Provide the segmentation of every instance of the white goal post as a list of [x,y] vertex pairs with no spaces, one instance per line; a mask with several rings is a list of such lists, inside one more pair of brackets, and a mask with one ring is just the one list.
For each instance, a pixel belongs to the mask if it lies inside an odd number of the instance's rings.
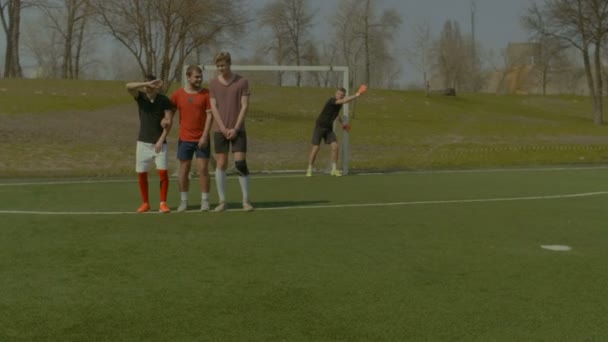
[[[349,96],[349,68],[346,66],[304,66],[282,65],[231,65],[231,70],[236,71],[271,71],[318,72],[326,72],[330,71],[342,73],[343,74],[342,81],[344,89],[346,89],[346,96]],[[342,138],[341,156],[342,162],[342,169],[345,176],[349,171],[349,132],[345,131],[344,130]],[[343,120],[344,124],[349,123],[350,119],[349,104],[347,103],[343,105]],[[205,71],[216,71],[216,65],[198,65]],[[185,85],[186,79],[186,70],[188,66],[184,65],[182,72],[182,85]]]

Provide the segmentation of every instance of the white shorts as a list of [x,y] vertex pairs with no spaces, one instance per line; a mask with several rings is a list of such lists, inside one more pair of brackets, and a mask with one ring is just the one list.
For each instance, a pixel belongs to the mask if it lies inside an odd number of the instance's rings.
[[148,172],[151,166],[152,161],[154,161],[157,169],[160,170],[168,170],[167,144],[163,143],[162,150],[158,153],[155,152],[155,144],[140,142],[142,141],[138,141],[136,149],[136,164],[135,169],[137,173]]

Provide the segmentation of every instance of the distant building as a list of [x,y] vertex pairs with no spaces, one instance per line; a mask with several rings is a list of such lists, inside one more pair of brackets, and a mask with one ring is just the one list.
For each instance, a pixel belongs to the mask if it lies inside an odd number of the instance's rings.
[[514,43],[510,42],[507,46],[506,51],[506,62],[509,67],[522,66],[533,66],[537,63],[534,63],[539,60],[541,51],[541,47],[539,43],[528,42],[520,43]]

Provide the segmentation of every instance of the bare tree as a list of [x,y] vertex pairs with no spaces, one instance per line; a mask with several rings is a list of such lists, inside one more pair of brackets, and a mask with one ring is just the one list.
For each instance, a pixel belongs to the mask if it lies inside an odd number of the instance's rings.
[[[274,1],[276,2],[269,3],[260,10],[259,15],[259,27],[270,29],[270,39],[266,39],[262,38],[261,41],[266,43],[260,44],[260,52],[266,55],[270,54],[277,65],[284,65],[287,61],[287,36],[283,28],[283,3],[279,1]],[[277,86],[283,86],[283,76],[284,72],[278,70],[277,75]]]
[[[335,17],[334,27],[336,31],[336,44],[340,44],[342,48],[342,58],[354,73],[353,81],[358,80],[373,85],[390,84],[390,78],[394,76],[396,66],[394,62],[392,49],[395,33],[401,23],[401,19],[396,10],[391,8],[380,11],[377,0],[342,0],[338,7],[338,12]],[[362,72],[362,78],[357,75]]]
[[91,0],[101,25],[134,56],[143,74],[153,73],[169,83],[181,73],[181,68],[188,56],[202,46],[220,41],[233,42],[243,35],[246,24],[250,21],[247,9],[242,0],[226,0],[222,1],[204,0]]
[[[267,50],[274,52],[277,63],[281,64],[287,60],[301,66],[305,58],[306,50],[311,45],[310,36],[310,29],[312,25],[313,16],[311,11],[308,7],[308,0],[275,0],[265,6],[260,12],[260,25],[263,27],[268,27],[272,33],[271,43]],[[296,73],[296,84],[299,88],[301,84],[301,72]]]
[[339,63],[343,63],[350,68],[350,85],[351,89],[355,83],[362,82],[359,73],[361,66],[359,62],[363,55],[364,47],[362,42],[356,34],[355,20],[352,20],[356,13],[357,7],[353,5],[355,1],[342,0],[337,8],[340,8],[334,17],[334,30],[336,35],[333,41],[328,43],[340,46],[339,51],[340,55],[338,59]]
[[428,78],[433,64],[431,59],[432,55],[432,47],[433,41],[431,32],[430,21],[427,19],[414,24],[411,28],[414,33],[414,41],[412,45],[406,48],[406,57],[411,65],[422,74],[423,80],[423,85],[426,91],[427,97],[429,93],[429,82]]
[[458,22],[450,20],[446,21],[436,44],[436,53],[437,67],[439,74],[443,81],[444,88],[453,88],[458,89],[463,85],[466,71],[467,61],[466,57],[468,49],[462,36]]
[[4,72],[4,77],[19,78],[23,76],[22,68],[21,68],[19,51],[20,37],[20,29],[21,15],[22,9],[27,5],[21,0],[0,0],[0,19],[6,38],[6,46]]
[[27,52],[29,57],[34,59],[36,64],[36,70],[33,77],[40,78],[61,78],[62,64],[62,38],[58,32],[54,30],[41,30],[37,27],[51,25],[47,16],[40,15],[25,19],[25,29],[23,33],[23,44]]
[[608,35],[608,1],[604,0],[545,0],[540,7],[536,2],[532,4],[527,13],[522,19],[525,27],[532,31],[544,36],[549,36],[563,41],[580,51],[582,58],[589,90],[593,104],[593,120],[596,125],[603,125],[603,83],[601,58],[603,45]]
[[565,54],[564,53],[568,46],[564,44],[564,42],[549,36],[540,36],[537,41],[539,48],[538,58],[535,62],[535,67],[538,72],[542,95],[547,95],[547,87],[553,76],[555,74],[563,71],[564,65],[568,62]]
[[92,12],[89,0],[38,0],[35,4],[44,14],[46,18],[50,21],[49,29],[58,33],[62,40],[61,69],[60,77],[66,79],[79,79],[82,65],[83,50],[85,46],[85,38],[90,39],[90,35],[87,37],[87,28]]

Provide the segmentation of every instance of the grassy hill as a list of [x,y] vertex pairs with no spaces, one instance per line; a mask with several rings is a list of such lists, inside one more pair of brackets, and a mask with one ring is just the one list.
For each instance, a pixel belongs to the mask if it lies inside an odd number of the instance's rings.
[[[591,105],[588,98],[573,96],[540,96],[473,94],[461,94],[457,97],[425,96],[420,92],[372,90],[355,103],[352,122],[350,164],[352,171],[363,170],[510,167],[567,164],[603,163],[608,160],[608,128],[593,126],[591,118]],[[138,126],[135,104],[125,91],[123,82],[98,81],[22,80],[1,79],[0,84],[0,142],[4,148],[0,160],[0,176],[111,176],[133,174],[134,149]],[[333,89],[259,86],[252,86],[251,107],[247,124],[250,140],[250,165],[257,172],[290,169],[303,169],[306,165],[314,121],[327,98],[333,95]],[[170,137],[171,168],[175,167],[176,126]],[[329,149],[323,145],[317,167],[324,168],[329,160]]]

